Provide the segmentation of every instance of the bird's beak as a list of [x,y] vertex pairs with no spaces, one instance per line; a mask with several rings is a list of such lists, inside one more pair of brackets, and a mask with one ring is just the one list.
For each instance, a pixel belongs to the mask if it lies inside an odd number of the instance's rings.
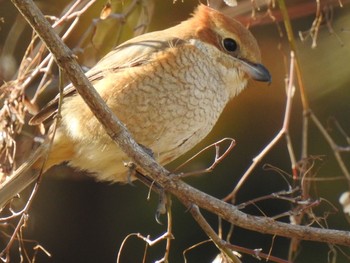
[[257,63],[254,63],[243,60],[240,60],[242,66],[242,70],[246,72],[251,78],[257,81],[259,81],[271,83],[272,78],[267,68],[261,64]]

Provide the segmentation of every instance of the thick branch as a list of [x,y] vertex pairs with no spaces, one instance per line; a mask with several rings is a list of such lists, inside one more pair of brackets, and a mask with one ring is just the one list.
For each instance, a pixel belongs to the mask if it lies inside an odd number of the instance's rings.
[[269,218],[252,216],[243,213],[234,206],[224,202],[206,194],[171,176],[169,172],[148,155],[132,138],[125,127],[107,106],[89,82],[79,66],[72,56],[70,50],[66,47],[55,33],[40,11],[31,0],[11,0],[42,39],[56,59],[57,63],[65,72],[79,93],[101,123],[110,136],[131,159],[136,164],[154,180],[161,185],[164,189],[173,194],[183,203],[191,202],[207,210],[220,216],[231,223],[241,227],[263,233],[301,239],[318,241],[350,246],[350,233],[345,231],[329,230],[293,225],[277,222]]

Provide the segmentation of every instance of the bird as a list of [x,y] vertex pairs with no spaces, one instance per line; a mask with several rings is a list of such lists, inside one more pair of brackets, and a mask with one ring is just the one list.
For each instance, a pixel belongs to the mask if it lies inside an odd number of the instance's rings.
[[[261,64],[261,54],[257,41],[249,30],[236,20],[208,6],[200,4],[190,18],[168,29],[147,33],[131,39],[114,48],[86,73],[87,77],[108,106],[124,124],[138,143],[152,151],[152,155],[160,164],[165,165],[187,152],[207,136],[214,126],[226,105],[246,87],[249,79],[265,82],[271,82],[271,76],[267,68]],[[116,182],[128,182],[136,179],[129,177],[128,168],[124,165],[130,160],[111,139],[78,94],[74,86],[68,85],[64,90],[59,122],[50,152],[44,165],[44,172],[53,166],[65,162],[72,167],[88,172],[99,181]],[[57,96],[29,121],[31,125],[37,125],[49,119],[57,113],[59,100]],[[42,166],[40,160],[33,165],[34,170]]]

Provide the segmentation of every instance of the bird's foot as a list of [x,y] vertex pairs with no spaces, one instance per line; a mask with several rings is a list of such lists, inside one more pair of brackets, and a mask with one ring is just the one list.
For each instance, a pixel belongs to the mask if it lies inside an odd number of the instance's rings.
[[168,195],[165,193],[164,188],[154,181],[148,177],[136,171],[135,176],[140,181],[148,187],[153,191],[157,192],[159,195],[159,201],[155,215],[156,220],[159,224],[163,224],[160,220],[160,216],[166,213],[170,203]]
[[[136,164],[130,161],[131,162],[124,162],[124,165],[127,169],[128,167],[127,183],[133,186],[134,186],[133,181],[137,178],[136,173],[138,173]],[[141,144],[138,145],[143,149],[144,153],[145,152],[150,156],[153,158],[154,158],[154,152],[149,148]]]

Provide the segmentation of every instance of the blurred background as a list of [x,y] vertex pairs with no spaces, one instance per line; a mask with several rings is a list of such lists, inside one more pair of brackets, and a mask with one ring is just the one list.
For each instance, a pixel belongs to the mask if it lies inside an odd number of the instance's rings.
[[[44,179],[30,211],[29,220],[23,234],[29,249],[39,242],[52,256],[48,257],[39,251],[36,262],[116,262],[117,253],[123,239],[130,233],[138,233],[155,238],[166,231],[166,218],[162,216],[163,225],[156,224],[155,218],[158,196],[152,192],[151,199],[147,201],[148,189],[140,183],[133,185],[112,185],[96,182],[86,174],[78,173],[64,165],[51,169]],[[225,137],[235,138],[237,144],[224,161],[211,173],[189,178],[185,181],[199,189],[218,198],[223,198],[230,192],[256,156],[278,132],[282,125],[286,100],[285,89],[285,78],[289,68],[289,47],[278,7],[274,8],[276,22],[266,15],[265,1],[252,1],[261,7],[255,20],[250,19],[252,7],[250,1],[238,1],[238,7],[225,10],[232,15],[238,16],[242,22],[251,24],[250,29],[260,44],[263,63],[271,72],[273,80],[270,85],[254,82],[226,108],[211,134],[194,149],[166,167],[172,170],[204,147]],[[297,37],[301,33],[306,36],[315,18],[316,1],[311,0],[287,1],[297,42],[306,90],[312,109],[337,143],[343,146],[348,146],[346,139],[330,120],[336,119],[346,132],[350,133],[350,68],[350,7],[347,1],[321,1],[324,20],[319,28],[316,47],[312,47],[313,40],[309,37],[302,41]],[[317,157],[310,172],[316,178],[335,178],[339,179],[312,182],[310,193],[312,200],[321,200],[320,204],[312,210],[323,226],[333,229],[350,230],[349,224],[338,202],[339,197],[349,186],[335,160],[332,151],[316,127],[310,123],[308,151],[309,156]],[[124,41],[132,36],[134,26],[140,14],[140,7],[125,20],[111,19],[96,22],[106,1],[98,1],[82,15],[75,32],[65,41],[75,52],[82,66],[90,67],[116,44]],[[18,67],[32,35],[31,30],[22,19],[10,1],[0,1],[0,78],[6,82],[14,78]],[[281,140],[255,170],[238,193],[237,204],[282,190],[289,190],[284,177],[275,171],[264,169],[266,164],[276,167],[291,176],[291,166],[285,140]],[[207,238],[182,205],[174,198],[173,203],[174,228],[173,233],[175,237],[171,245],[170,262],[183,262],[183,250]],[[198,4],[198,0],[173,1],[169,0],[155,1],[148,31],[160,30],[174,25],[187,18]],[[287,259],[290,239],[270,236],[235,227],[231,240],[233,244],[253,249],[262,248],[263,252]],[[322,243],[302,241],[295,262],[328,262],[329,253],[337,253],[336,262],[349,262],[349,258],[341,252],[350,254],[346,248],[338,249]],[[298,161],[301,153],[302,109],[298,89],[294,97],[290,130],[291,139]],[[248,214],[275,216],[291,209],[291,203],[281,200],[271,199],[243,209]],[[129,239],[123,250],[121,262],[141,262],[145,243],[134,237]],[[218,252],[214,244],[206,243],[185,254],[189,262],[211,262]],[[70,1],[45,1],[35,1],[46,15],[58,16]],[[214,151],[208,151],[185,167],[185,171],[194,171],[210,166],[214,156]],[[152,262],[162,257],[165,243],[161,243],[148,250],[147,262]],[[40,108],[57,92],[53,83],[43,95],[38,96],[37,102]],[[128,6],[129,1],[112,1],[112,11],[117,14]],[[209,222],[217,229],[217,217],[203,212]],[[252,256],[244,255],[243,262],[261,262]],[[83,38],[87,47],[83,50],[76,48]],[[349,154],[344,153],[345,164],[349,164]],[[230,225],[223,223],[224,235],[228,230]],[[27,88],[28,97],[33,96],[33,89]],[[19,262],[14,248],[13,262]],[[0,242],[2,248],[7,241],[4,237]],[[289,217],[282,217],[280,221],[289,222]],[[285,176],[292,186],[292,177]]]

